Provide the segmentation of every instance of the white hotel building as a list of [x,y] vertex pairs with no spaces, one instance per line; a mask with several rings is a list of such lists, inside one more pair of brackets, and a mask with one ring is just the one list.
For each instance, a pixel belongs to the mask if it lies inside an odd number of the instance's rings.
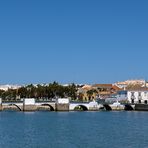
[[128,90],[127,93],[127,97],[129,102],[132,103],[139,103],[148,104],[148,88],[146,87],[142,87],[144,88],[132,89]]

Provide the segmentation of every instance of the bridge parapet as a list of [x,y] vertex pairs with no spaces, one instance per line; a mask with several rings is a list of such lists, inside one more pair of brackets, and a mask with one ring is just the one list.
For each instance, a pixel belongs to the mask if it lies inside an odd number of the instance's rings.
[[70,102],[69,106],[69,110],[71,111],[81,108],[83,110],[95,111],[99,110],[100,106],[97,102],[93,101],[91,102]]
[[33,98],[26,98],[24,99],[20,100],[22,101],[4,101],[0,103],[0,110],[7,110],[5,109],[9,110],[8,109],[12,110],[13,108],[13,110],[28,111],[35,111],[39,109],[40,108],[50,110],[56,110],[56,106],[54,101],[35,101],[35,99]]
[[69,108],[70,104],[69,106],[70,102],[69,98],[58,98],[56,102],[56,111],[69,111]]

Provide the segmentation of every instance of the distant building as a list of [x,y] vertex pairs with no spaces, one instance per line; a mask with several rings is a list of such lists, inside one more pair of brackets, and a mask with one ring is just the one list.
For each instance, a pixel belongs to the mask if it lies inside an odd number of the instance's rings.
[[84,85],[82,88],[78,89],[77,95],[79,100],[86,101],[90,101],[98,99],[104,99],[109,98],[112,94],[116,94],[118,90],[119,92],[120,88],[114,85],[110,84],[95,84],[93,85]]
[[119,101],[123,101],[128,99],[127,95],[127,91],[125,90],[121,90],[117,92],[117,100]]
[[116,94],[113,94],[109,97],[105,99],[105,102],[112,103],[113,103],[117,101],[124,101],[125,102],[126,101],[127,103],[127,91],[123,90],[119,90],[119,92],[118,90]]
[[21,87],[22,86],[16,85],[10,85],[6,84],[8,85],[0,85],[0,90],[8,91],[6,90],[10,89],[17,89]]
[[135,86],[136,85],[143,86],[147,83],[146,82],[145,80],[125,80],[127,81],[118,82],[113,85],[115,85],[122,89],[124,89],[128,86],[131,85]]
[[89,94],[88,92],[93,89],[91,85],[84,85],[83,87],[79,88],[77,92],[77,96],[78,100],[85,101],[91,101],[95,99],[96,96],[97,95],[92,92],[92,94]]
[[148,102],[148,88],[146,87],[140,87],[142,88],[137,88],[128,90],[127,93],[128,101],[131,103],[143,103],[147,104]]
[[113,94],[116,94],[118,90],[119,92],[120,88],[112,84],[94,84],[96,85],[92,85],[92,88],[96,89],[98,92],[98,97],[101,99],[105,99],[109,97]]

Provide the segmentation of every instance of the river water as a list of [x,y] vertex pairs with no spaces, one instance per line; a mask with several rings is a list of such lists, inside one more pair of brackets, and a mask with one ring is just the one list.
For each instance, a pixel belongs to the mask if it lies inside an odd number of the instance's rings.
[[6,111],[8,112],[0,112],[0,148],[148,148],[148,112],[128,112],[124,111],[118,112],[109,112],[105,111],[97,112],[12,112]]

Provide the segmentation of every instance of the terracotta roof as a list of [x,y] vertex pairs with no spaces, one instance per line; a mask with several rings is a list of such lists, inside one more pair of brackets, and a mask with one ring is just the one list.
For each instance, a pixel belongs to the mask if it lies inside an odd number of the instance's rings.
[[148,87],[141,87],[137,88],[132,88],[126,90],[128,91],[148,91]]
[[102,88],[106,88],[109,89],[114,88],[112,89],[119,91],[117,90],[121,90],[118,86],[110,84],[94,84],[96,85],[92,85],[92,87]]
[[120,88],[115,85],[112,86],[113,89],[118,91],[121,90]]
[[112,84],[96,84],[92,85],[92,87],[105,88],[112,88]]

